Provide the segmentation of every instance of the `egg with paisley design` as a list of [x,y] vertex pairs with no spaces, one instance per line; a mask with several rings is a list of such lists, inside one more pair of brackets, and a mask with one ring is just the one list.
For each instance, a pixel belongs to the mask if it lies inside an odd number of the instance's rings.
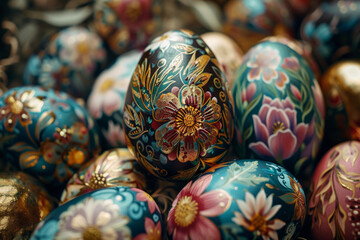
[[84,107],[79,104],[65,93],[48,90],[38,87],[18,87],[8,90],[0,99],[0,133],[2,136],[2,141],[0,141],[0,152],[8,162],[9,162],[16,168],[36,177],[47,186],[49,190],[57,191],[80,167],[100,151],[100,146],[98,134],[98,130],[93,120]]
[[300,179],[308,179],[311,175],[320,144],[322,140],[324,128],[324,102],[322,93],[319,85],[305,59],[292,49],[282,43],[266,41],[260,43],[249,50],[237,72],[237,77],[233,91],[236,118],[235,123],[237,144],[235,148],[242,157],[272,161],[283,166]]
[[265,161],[245,159],[241,160],[236,159],[231,162],[223,163],[214,167],[190,182],[181,190],[173,202],[167,218],[167,228],[169,239],[179,240],[184,239],[194,240],[201,239],[296,239],[303,226],[306,214],[306,204],[304,191],[295,177],[282,167],[276,164]]
[[35,240],[60,239],[147,239],[161,240],[165,230],[163,220],[159,209],[153,198],[147,193],[137,188],[123,187],[111,187],[88,193],[73,199],[60,206],[50,213],[43,221],[39,223],[30,239]]
[[125,102],[124,119],[125,130],[127,137],[127,145],[133,151],[141,165],[149,172],[158,177],[170,180],[184,180],[189,179],[199,172],[203,171],[222,159],[227,154],[233,135],[233,113],[232,106],[224,80],[225,76],[221,70],[218,62],[213,53],[201,38],[188,30],[174,30],[166,33],[154,39],[145,49],[132,77]]

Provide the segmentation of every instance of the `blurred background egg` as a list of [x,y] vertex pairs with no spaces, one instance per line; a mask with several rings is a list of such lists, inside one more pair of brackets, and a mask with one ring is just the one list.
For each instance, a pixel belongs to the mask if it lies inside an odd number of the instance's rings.
[[98,35],[83,27],[77,26],[65,29],[53,35],[50,40],[46,45],[44,50],[40,50],[37,54],[30,57],[24,71],[23,82],[26,85],[38,85],[47,88],[52,88],[57,90],[66,92],[75,97],[87,98],[96,77],[104,67],[106,62],[106,52],[102,40]]
[[39,179],[48,186],[49,190],[57,191],[84,163],[88,161],[96,154],[100,151],[100,146],[98,132],[94,121],[84,108],[66,94],[61,92],[56,92],[38,87],[19,87],[8,90],[0,99],[0,133],[1,137],[0,146],[0,154],[15,167]]
[[137,188],[121,187],[112,187],[98,190],[78,197],[60,206],[50,213],[47,218],[38,225],[31,238],[32,240],[59,239],[148,239],[161,240],[163,235],[163,221],[158,207],[153,198],[145,192]]
[[133,50],[118,57],[115,63],[99,75],[94,84],[87,102],[87,107],[91,116],[95,119],[104,137],[105,141],[103,140],[104,148],[122,147],[126,146],[125,137],[125,133],[123,127],[123,119],[125,96],[133,73],[141,57],[142,52],[137,50]]
[[234,84],[235,76],[236,71],[240,65],[242,61],[243,52],[237,44],[236,42],[226,35],[222,33],[218,32],[207,32],[209,33],[202,34],[201,37],[213,52],[222,68],[222,72],[223,71],[229,84],[229,87],[231,90]]
[[238,43],[242,50],[247,51],[263,38],[272,35],[293,36],[294,19],[287,5],[284,4],[282,0],[229,0],[224,7],[224,24],[223,29],[225,33],[233,38]]
[[352,60],[341,61],[329,67],[323,75],[320,81],[321,88],[324,94],[327,112],[326,110],[325,141],[326,149],[329,149],[335,145],[351,139],[356,140],[360,140],[360,107],[359,103],[360,99],[360,61]]
[[122,186],[135,187],[146,191],[147,182],[141,168],[134,157],[127,148],[118,148],[106,151],[92,161],[90,161],[86,164],[82,166],[80,170],[71,178],[62,194],[61,201],[63,203],[83,194],[96,190],[109,187]]
[[95,27],[98,32],[106,41],[111,50],[115,53],[119,54],[129,50],[142,48],[146,46],[150,39],[158,32],[161,25],[161,14],[162,10],[161,5],[161,1],[157,0],[134,0],[130,1],[126,0],[96,0],[95,5],[94,21]]
[[195,180],[190,181],[179,193],[173,203],[167,219],[167,227],[169,239],[233,239],[235,235],[237,239],[295,239],[302,229],[306,214],[306,208],[305,195],[299,182],[284,168],[269,161],[247,160],[236,160],[218,165],[210,169]]
[[0,239],[28,239],[38,223],[46,217],[56,206],[56,200],[50,196],[43,186],[34,178],[22,172],[0,172],[0,232]]
[[248,158],[256,158],[275,162],[283,166],[298,177],[306,179],[310,177],[319,146],[322,140],[324,124],[324,109],[323,96],[315,78],[305,59],[289,47],[279,42],[262,42],[250,49],[244,57],[244,61],[237,71],[237,77],[233,91],[233,96],[235,104],[235,123],[237,143],[236,149],[240,156]]
[[322,158],[317,166],[312,179],[312,190],[309,196],[308,207],[308,213],[311,224],[308,229],[311,233],[311,239],[357,239],[360,234],[359,221],[360,223],[360,192],[359,188],[360,178],[360,169],[359,164],[360,158],[359,154],[360,150],[360,142],[356,141],[347,141],[339,144],[329,150]]
[[302,39],[308,41],[312,46],[314,55],[323,71],[332,64],[340,60],[356,58],[360,58],[360,2],[356,1],[332,1],[328,2],[324,2],[319,6],[303,20],[300,31]]
[[224,81],[225,77],[213,53],[201,38],[188,30],[174,30],[166,33],[154,39],[146,48],[140,60],[132,77],[126,97],[124,115],[125,130],[127,137],[127,145],[134,153],[141,165],[149,172],[155,176],[170,180],[184,180],[189,179],[197,173],[213,165],[225,156],[228,152],[233,135],[233,118],[232,107]]

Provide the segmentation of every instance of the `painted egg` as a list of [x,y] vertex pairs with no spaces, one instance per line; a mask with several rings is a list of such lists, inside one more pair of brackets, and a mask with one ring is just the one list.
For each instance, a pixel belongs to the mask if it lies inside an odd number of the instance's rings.
[[337,144],[351,139],[360,141],[360,107],[359,103],[360,95],[360,61],[343,61],[338,63],[337,63],[327,69],[320,81],[321,89],[323,90],[327,109],[326,113],[326,125],[324,142],[329,146],[329,148]]
[[305,195],[299,182],[285,169],[273,163],[255,160],[235,160],[235,161],[215,167],[195,180],[190,181],[179,193],[173,203],[167,219],[167,228],[170,239],[278,239],[294,239],[301,231],[306,214],[306,206]]
[[90,115],[95,119],[106,141],[104,141],[105,148],[122,147],[126,146],[125,137],[125,133],[123,127],[123,119],[125,96],[133,73],[141,57],[142,51],[134,50],[120,56],[112,66],[108,69],[103,71],[96,80],[95,82],[87,103]]
[[323,70],[325,69],[333,63],[341,59],[351,59],[360,57],[360,2],[356,1],[334,1],[328,3],[324,2],[304,19],[301,28],[301,38],[311,43],[313,47],[313,54]]
[[123,186],[134,187],[145,190],[147,185],[146,180],[141,168],[134,157],[128,149],[122,148],[124,149],[119,148],[106,151],[87,164],[82,166],[80,170],[70,179],[65,190],[63,191],[61,199],[62,203],[66,202],[85,193],[104,188],[118,186]]
[[360,171],[359,164],[360,158],[359,154],[360,150],[360,142],[356,141],[348,141],[335,146],[328,151],[323,157],[317,166],[312,179],[312,190],[308,204],[308,216],[311,222],[311,239],[357,239],[360,234],[359,222],[360,200],[360,192],[359,188],[360,178]]
[[97,129],[93,120],[84,108],[64,93],[51,90],[45,90],[39,87],[19,87],[8,90],[0,99],[0,133],[2,136],[0,144],[0,149],[5,159],[13,164],[17,168],[38,178],[50,188],[56,188],[67,181],[81,166],[99,152],[99,146]]
[[95,20],[94,18],[95,27],[99,34],[105,39],[112,51],[118,54],[132,49],[145,47],[149,41],[159,29],[161,25],[161,11],[162,13],[161,1],[157,0],[134,0],[130,1],[126,0],[96,0],[95,7]]
[[225,75],[220,71],[220,66],[213,53],[201,38],[187,30],[181,30],[168,32],[152,41],[147,47],[133,74],[126,97],[124,116],[125,129],[128,147],[134,152],[141,165],[154,175],[169,180],[184,180],[189,179],[199,172],[203,171],[221,159],[227,154],[233,135],[233,119],[232,106],[224,82]]
[[47,218],[38,225],[31,238],[32,240],[53,239],[150,239],[161,240],[164,231],[163,222],[158,206],[152,198],[145,192],[137,188],[121,187],[112,187],[103,189],[82,195],[60,206],[50,213]]
[[224,31],[238,43],[242,50],[246,51],[249,49],[266,36],[273,35],[286,35],[284,36],[292,35],[292,30],[294,23],[293,17],[289,10],[282,0],[231,0],[225,5],[224,12],[225,18],[224,27]]
[[83,27],[71,27],[63,30],[54,35],[44,50],[40,51],[37,55],[34,55],[29,59],[24,72],[23,81],[25,85],[39,85],[45,88],[52,88],[57,90],[66,92],[75,97],[87,98],[94,81],[97,75],[105,65],[106,57],[106,51],[103,45],[101,38],[96,34]]
[[237,77],[233,91],[235,106],[235,118],[236,137],[238,146],[236,149],[242,158],[256,158],[275,162],[283,166],[298,177],[303,178],[310,174],[323,136],[324,120],[324,109],[323,96],[315,78],[305,59],[301,57],[298,53],[285,45],[277,42],[262,42],[254,47],[244,56],[244,60],[237,73]]
[[201,37],[213,52],[222,68],[223,71],[229,84],[229,88],[232,89],[234,83],[236,71],[240,65],[242,61],[243,52],[242,51],[235,41],[226,35],[222,33],[216,32],[207,32],[209,33],[202,34]]
[[1,218],[0,233],[1,239],[28,239],[38,223],[50,213],[56,207],[56,201],[47,192],[36,179],[22,172],[0,172],[0,214]]

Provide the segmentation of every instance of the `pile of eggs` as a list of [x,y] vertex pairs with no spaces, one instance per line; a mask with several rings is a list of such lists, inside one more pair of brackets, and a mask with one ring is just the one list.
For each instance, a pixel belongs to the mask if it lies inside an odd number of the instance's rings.
[[[11,88],[0,97],[0,170],[0,237],[6,239],[193,239],[295,239],[299,237],[315,239],[357,239],[360,234],[360,194],[359,190],[360,174],[357,161],[360,157],[360,109],[358,105],[360,84],[359,39],[356,34],[360,25],[360,3],[354,2],[322,3],[298,1],[231,0],[220,6],[225,16],[223,32],[209,32],[199,35],[186,28],[161,32],[161,1],[126,1],[98,0],[94,6],[94,29],[77,26],[66,28],[52,36],[44,47],[31,57],[24,69],[23,86]],[[303,18],[300,40],[293,39],[295,18]],[[327,22],[329,16],[338,18],[336,26]],[[355,35],[340,39],[340,34]],[[314,13],[306,15],[315,7]],[[115,53],[116,59],[109,61]]]

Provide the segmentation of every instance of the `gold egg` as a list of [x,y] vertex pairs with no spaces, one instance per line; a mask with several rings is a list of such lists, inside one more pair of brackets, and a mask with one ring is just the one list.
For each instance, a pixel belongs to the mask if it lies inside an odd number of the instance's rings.
[[356,140],[360,140],[360,61],[343,61],[331,66],[324,74],[320,82],[321,88],[324,94],[326,104],[327,108],[326,127],[325,133],[330,135],[326,138],[330,141],[331,146],[343,141],[351,139]]
[[22,172],[0,172],[0,239],[28,239],[39,222],[51,212],[56,207],[56,201],[45,190],[36,179]]

